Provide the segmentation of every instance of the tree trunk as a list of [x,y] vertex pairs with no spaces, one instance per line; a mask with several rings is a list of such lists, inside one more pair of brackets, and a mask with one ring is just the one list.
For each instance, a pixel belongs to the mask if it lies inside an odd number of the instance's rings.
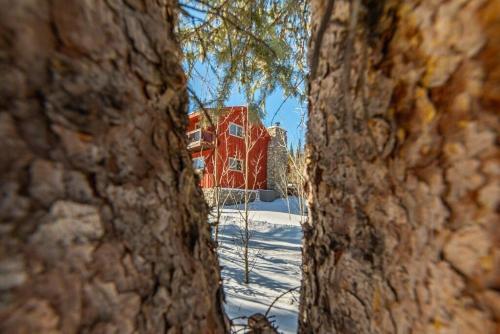
[[0,0],[0,130],[1,220],[0,283],[1,294],[0,333],[133,333],[222,333],[225,327],[220,301],[222,293],[216,255],[212,248],[206,217],[207,209],[196,183],[189,156],[185,148],[186,80],[180,65],[179,49],[173,33],[176,16],[173,0],[120,0],[98,1],[61,0]]
[[310,223],[305,229],[303,286],[299,329],[304,333],[492,333],[500,329],[500,230],[498,213],[499,201],[499,150],[495,140],[499,130],[500,88],[500,7],[498,1],[358,1],[313,0],[312,5],[312,28],[308,164]]

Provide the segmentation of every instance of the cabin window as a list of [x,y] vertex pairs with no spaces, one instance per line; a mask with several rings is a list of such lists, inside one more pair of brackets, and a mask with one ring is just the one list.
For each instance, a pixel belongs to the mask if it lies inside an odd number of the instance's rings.
[[188,142],[191,143],[200,141],[201,137],[201,131],[197,130],[195,130],[188,133]]
[[238,125],[234,123],[230,123],[229,126],[229,134],[233,136],[241,137],[242,139],[243,135],[243,130],[242,126]]
[[193,158],[193,168],[196,170],[200,170],[204,168],[205,166],[205,161],[203,157]]
[[243,169],[243,161],[239,159],[235,158],[229,158],[229,170],[236,171],[242,171]]

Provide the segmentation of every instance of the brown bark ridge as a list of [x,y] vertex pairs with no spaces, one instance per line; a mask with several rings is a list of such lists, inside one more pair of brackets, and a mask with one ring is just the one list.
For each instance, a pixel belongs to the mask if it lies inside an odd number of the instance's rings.
[[0,223],[0,333],[220,333],[226,331],[220,304],[221,287],[216,255],[212,249],[206,217],[207,210],[196,184],[184,136],[186,108],[185,78],[180,63],[179,48],[174,35],[176,13],[173,0],[118,0],[96,1],[62,0],[0,0],[0,168],[1,182]]
[[248,322],[248,329],[247,334],[278,334],[278,331],[265,315],[257,313],[249,317]]
[[308,145],[308,174],[310,225],[305,227],[303,281],[299,331],[305,333],[499,333],[500,297],[499,154],[498,143],[500,96],[500,2],[495,0],[483,1],[389,1],[334,1],[330,11],[331,0],[312,0],[312,17],[311,64],[316,67],[310,82],[310,99]]

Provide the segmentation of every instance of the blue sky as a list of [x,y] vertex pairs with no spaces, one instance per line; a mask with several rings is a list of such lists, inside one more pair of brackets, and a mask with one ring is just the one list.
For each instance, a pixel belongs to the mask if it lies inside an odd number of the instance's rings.
[[[273,116],[278,109],[285,98],[281,89],[277,89],[272,95],[267,98],[266,103],[266,113],[263,121],[266,126],[274,125],[270,122],[280,122],[280,126],[286,129],[288,134],[288,144],[292,143],[296,148],[299,138],[304,145],[305,124],[301,124],[301,113],[306,115],[307,110],[305,104],[301,106],[300,101],[292,97],[288,98],[272,121]],[[246,100],[243,94],[238,93],[237,89],[233,89],[232,93],[226,104],[229,105],[242,105],[246,104]]]
[[[306,103],[301,103],[298,99],[291,97],[287,98],[284,94],[281,88],[278,87],[266,100],[266,107],[264,119],[262,120],[265,126],[270,126],[276,122],[280,122],[280,126],[287,130],[288,138],[288,145],[292,144],[295,149],[300,141],[303,147],[305,140],[307,108]],[[209,100],[214,96],[209,92],[216,89],[215,85],[217,80],[214,74],[209,68],[209,66],[198,61],[195,66],[195,73],[189,79],[188,85],[201,100]],[[239,105],[246,105],[247,101],[244,94],[239,93],[238,87],[233,87],[230,95],[225,104],[226,106]],[[185,8],[189,14],[203,21],[204,16],[201,12],[195,11],[189,8]],[[190,101],[189,112],[199,108],[197,102]],[[279,112],[274,116],[278,108]],[[284,105],[280,106],[285,99]]]
[[[287,99],[272,121],[274,115],[286,97],[279,87],[275,92],[268,97],[266,101],[266,106],[265,115],[263,122],[265,126],[272,126],[271,122],[280,122],[280,126],[286,129],[288,134],[288,144],[292,143],[294,148],[298,146],[299,139],[304,146],[305,125],[306,119],[301,122],[302,118],[305,118],[307,114],[307,107],[305,103],[302,105],[298,99],[291,97]],[[189,79],[189,86],[201,100],[208,99],[210,97],[208,85],[212,85],[216,81],[202,64],[197,64],[197,71],[204,76],[210,83],[206,83],[197,76],[194,76]],[[246,105],[247,103],[244,94],[239,92],[237,87],[233,87],[230,96],[226,102],[226,106],[239,105]],[[196,102],[190,101],[190,111],[197,108]]]

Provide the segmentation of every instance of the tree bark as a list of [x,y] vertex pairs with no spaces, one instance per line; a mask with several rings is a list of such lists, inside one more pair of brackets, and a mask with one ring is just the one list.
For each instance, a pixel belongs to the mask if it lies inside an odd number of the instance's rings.
[[222,292],[217,261],[206,221],[207,209],[196,183],[185,141],[186,107],[185,77],[180,64],[180,51],[174,35],[176,12],[173,0],[119,0],[97,1],[62,0],[0,0],[0,152],[1,197],[0,208],[0,286],[1,292],[0,333],[222,333],[225,327],[220,301]]
[[499,158],[498,142],[500,97],[500,7],[498,1],[390,1],[327,1],[313,0],[312,5],[311,76],[309,93],[308,174],[310,225],[305,226],[303,283],[299,330],[303,333],[494,333],[500,329],[500,294]]

